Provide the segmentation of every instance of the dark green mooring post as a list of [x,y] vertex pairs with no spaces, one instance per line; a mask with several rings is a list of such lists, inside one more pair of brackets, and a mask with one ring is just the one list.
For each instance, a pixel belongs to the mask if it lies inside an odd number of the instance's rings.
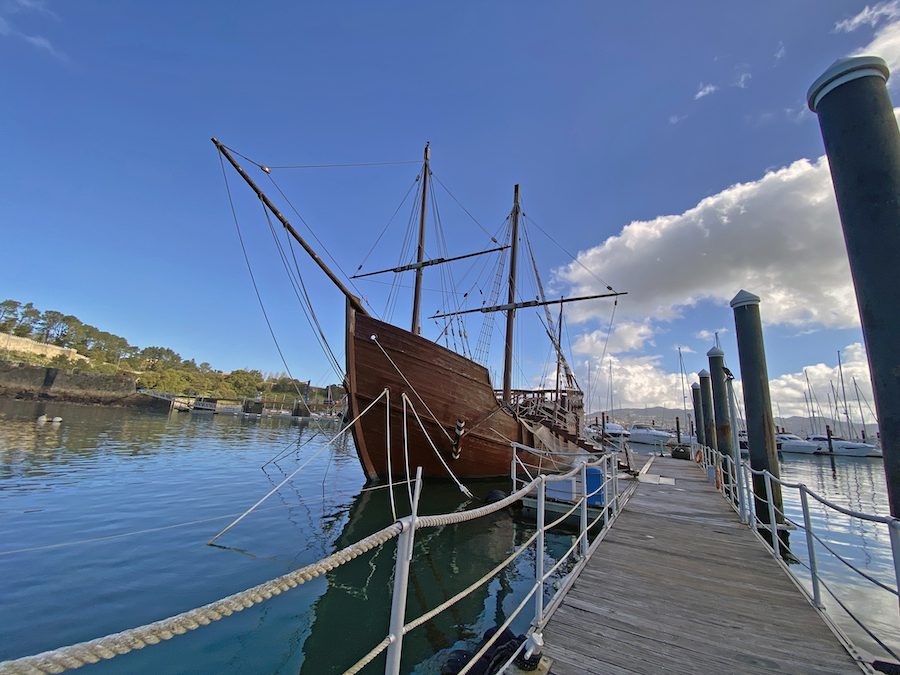
[[698,383],[692,383],[691,388],[695,426],[697,441],[701,446],[705,446],[704,422],[701,399],[700,386]]
[[719,347],[714,347],[707,353],[712,391],[713,412],[715,417],[716,449],[724,456],[733,457],[733,447],[730,416],[728,402],[724,361],[724,353]]
[[714,412],[713,413],[712,391],[710,373],[704,369],[698,373],[700,384],[701,406],[705,445],[713,450],[717,449],[717,443]]
[[[780,466],[778,460],[775,433],[775,422],[773,417],[759,306],[760,298],[742,289],[730,303],[733,310],[735,323],[745,409],[750,463],[754,470],[768,470],[775,478],[780,478]],[[753,487],[757,517],[768,527],[769,513],[766,500],[767,494],[765,479],[762,475],[753,475]],[[771,480],[771,491],[776,510],[776,524],[784,521],[780,515],[783,511],[781,485]],[[770,529],[762,533],[772,543],[769,536]],[[780,536],[784,540],[786,532]]]
[[888,496],[892,515],[900,518],[900,351],[897,347],[900,330],[900,286],[896,279],[896,268],[900,255],[900,134],[886,86],[889,70],[884,60],[870,55],[838,60],[816,80],[808,91],[808,105],[818,116],[832,177],[855,289],[872,381],[881,437]]

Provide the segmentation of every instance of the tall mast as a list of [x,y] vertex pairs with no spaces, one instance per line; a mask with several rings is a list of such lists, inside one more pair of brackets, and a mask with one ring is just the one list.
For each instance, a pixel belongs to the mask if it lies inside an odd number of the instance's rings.
[[847,419],[848,433],[848,438],[852,437],[854,434],[851,418],[849,412],[849,408],[843,374],[840,350],[837,351],[839,369],[840,381],[844,402],[844,413]]
[[559,409],[560,405],[560,379],[561,357],[562,356],[561,349],[561,344],[563,325],[563,309],[564,305],[560,303],[558,335],[557,345],[558,343],[559,347],[557,351],[556,382],[556,408]]
[[[511,243],[508,303],[514,306],[515,300],[517,264],[518,227],[519,221],[519,195],[520,187],[517,183],[514,188],[514,203],[512,212],[511,233]],[[507,312],[505,354],[503,384],[503,403],[511,403],[511,383],[513,352],[513,338],[515,315],[515,307],[511,307]]]
[[[219,151],[257,195],[264,205],[281,223],[290,235],[300,244],[313,260],[346,297],[351,306],[358,312],[364,315],[368,314],[356,296],[351,293],[335,274],[293,227],[290,223],[236,161],[223,144],[214,137],[210,139]],[[262,167],[265,172],[269,173],[268,168]]]
[[421,333],[420,320],[420,311],[423,269],[421,265],[424,260],[425,252],[424,248],[428,182],[429,174],[430,144],[426,143],[424,151],[424,159],[422,175],[422,187],[417,258],[417,262],[420,266],[416,268],[413,305],[412,322],[411,332],[417,335]]

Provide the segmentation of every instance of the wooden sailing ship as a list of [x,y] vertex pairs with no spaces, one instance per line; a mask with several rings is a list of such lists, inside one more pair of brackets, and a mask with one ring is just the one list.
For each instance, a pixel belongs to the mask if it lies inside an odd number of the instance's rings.
[[[213,143],[295,240],[301,245],[346,298],[346,382],[349,418],[354,419],[352,431],[361,465],[368,479],[402,478],[421,465],[425,477],[493,477],[510,475],[513,441],[552,452],[559,449],[597,451],[601,448],[579,437],[582,396],[566,365],[567,386],[561,390],[558,367],[556,390],[512,390],[511,381],[516,309],[622,295],[614,292],[577,298],[516,302],[516,274],[519,215],[519,188],[516,184],[511,218],[510,261],[507,304],[438,315],[434,318],[470,312],[506,312],[506,327],[503,390],[495,393],[487,369],[475,361],[426,338],[419,333],[423,268],[502,249],[497,248],[454,258],[424,260],[426,198],[429,175],[429,149],[426,145],[423,165],[417,263],[380,272],[416,271],[411,329],[407,330],[370,316],[362,304],[307,243],[219,141],[213,137]],[[555,468],[556,461],[546,455],[530,457],[530,463]],[[550,333],[558,354],[558,366],[565,362],[558,340]],[[363,416],[358,415],[374,402],[371,410]]]

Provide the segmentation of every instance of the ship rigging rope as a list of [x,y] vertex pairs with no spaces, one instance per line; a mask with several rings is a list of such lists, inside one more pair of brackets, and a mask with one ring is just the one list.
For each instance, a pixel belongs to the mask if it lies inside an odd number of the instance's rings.
[[[437,457],[451,478],[463,494],[470,498],[474,498],[474,495],[459,481],[444,459],[426,430],[414,406],[404,392],[402,395],[404,399],[409,405],[417,422],[425,437]],[[442,430],[444,428],[439,425]]]
[[308,224],[299,211],[294,205],[268,171],[267,176],[272,184],[292,210],[300,220],[317,243],[344,277],[349,285],[356,292],[363,302],[375,313],[375,309],[355,283],[351,276],[347,274],[338,261],[330,252],[323,242],[319,239],[312,227]]
[[[219,160],[231,212],[243,255],[259,305],[279,356],[291,380],[296,391],[308,413],[312,415],[311,410],[301,394],[296,380],[291,373],[285,357],[278,341],[262,300],[239,224],[227,175],[221,153],[217,153]],[[322,434],[328,436],[320,423],[316,421],[317,426]]]
[[421,160],[401,160],[351,163],[300,164],[296,165],[265,165],[247,156],[230,146],[223,144],[224,147],[255,165],[264,172],[273,169],[298,169],[321,168],[349,168],[375,166],[383,166],[413,164],[420,163]]
[[236,525],[259,506],[267,499],[310,463],[314,459],[341,437],[345,435],[359,419],[365,415],[378,401],[386,395],[389,389],[386,389],[377,397],[361,412],[352,420],[337,434],[333,437],[296,469],[290,474],[280,483],[230,524],[213,537],[207,544],[211,544]]
[[[296,270],[296,278],[290,267],[284,248],[279,239],[275,228],[271,220],[268,209],[262,201],[260,202],[265,218],[280,258],[292,288],[306,319],[331,367],[340,380],[344,380],[345,376],[330,346],[318,320],[301,275],[299,265],[293,247],[289,238],[287,240]],[[295,384],[299,396],[299,387]]]

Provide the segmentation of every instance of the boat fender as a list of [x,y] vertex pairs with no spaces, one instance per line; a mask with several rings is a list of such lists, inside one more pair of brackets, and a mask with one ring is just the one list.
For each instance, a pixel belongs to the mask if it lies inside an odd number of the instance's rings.
[[453,443],[453,447],[451,455],[453,460],[458,460],[461,454],[460,445],[462,437],[465,432],[465,421],[461,419],[457,419],[455,427],[455,438]]

